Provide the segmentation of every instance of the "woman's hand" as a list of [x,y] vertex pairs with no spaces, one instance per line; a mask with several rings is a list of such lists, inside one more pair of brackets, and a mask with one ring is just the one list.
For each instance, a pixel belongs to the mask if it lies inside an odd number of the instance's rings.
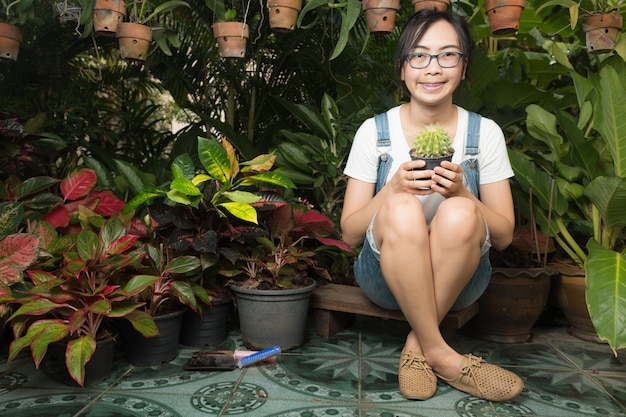
[[405,192],[417,195],[429,195],[435,193],[432,189],[432,179],[433,171],[421,169],[425,166],[425,161],[421,160],[413,160],[401,164],[400,167],[390,181],[393,188],[396,192]]
[[435,192],[437,192],[446,197],[456,196],[462,194],[467,191],[467,190],[463,184],[463,170],[460,165],[447,161],[443,161],[439,167],[435,167],[431,178],[432,182],[431,189]]

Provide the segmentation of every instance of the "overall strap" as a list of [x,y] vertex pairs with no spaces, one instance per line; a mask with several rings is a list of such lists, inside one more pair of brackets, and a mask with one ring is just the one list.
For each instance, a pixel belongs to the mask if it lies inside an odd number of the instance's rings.
[[480,137],[480,130],[481,116],[473,112],[469,112],[468,130],[465,147],[465,154],[471,156],[469,159],[467,159],[461,164],[470,190],[478,199],[479,196],[479,188],[480,182],[478,161],[477,157],[480,151],[479,147]]
[[391,146],[387,113],[385,112],[375,116],[375,120],[377,131],[377,149],[379,153],[378,162],[377,176],[376,189],[375,193],[378,193],[382,189],[385,184],[393,159],[389,153]]

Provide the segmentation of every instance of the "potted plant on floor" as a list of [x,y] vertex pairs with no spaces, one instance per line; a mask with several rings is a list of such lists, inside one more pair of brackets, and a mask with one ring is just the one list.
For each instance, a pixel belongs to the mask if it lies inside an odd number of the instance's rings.
[[[22,204],[18,202],[2,202],[0,205],[0,300],[10,296],[12,287],[21,283],[25,280],[23,276],[25,270],[33,264],[38,258],[40,247],[40,238],[36,235],[25,233],[19,233],[18,231],[24,212]],[[11,311],[8,305],[0,302],[0,323],[3,329],[6,319]]]
[[[568,67],[575,86],[578,104],[574,109],[578,119],[560,109],[551,113],[536,105],[529,106],[526,123],[530,134],[545,144],[548,152],[537,154],[533,161],[512,152],[511,159],[516,175],[523,187],[535,190],[535,206],[538,212],[552,205],[553,219],[548,229],[547,221],[537,216],[544,231],[549,232],[571,260],[584,272],[581,277],[568,276],[579,285],[578,294],[585,294],[581,308],[572,311],[588,312],[598,337],[606,340],[614,350],[626,346],[626,331],[621,327],[626,320],[626,309],[623,300],[626,284],[626,277],[621,266],[626,262],[623,248],[626,213],[623,209],[626,198],[626,167],[621,156],[626,152],[626,126],[622,123],[626,118],[626,91],[618,76],[626,71],[626,64],[620,59],[605,61],[597,74],[590,73],[587,77],[578,74],[562,54],[558,54],[560,62]],[[585,338],[592,336],[588,330],[574,328],[574,324],[585,319],[568,317],[575,335]],[[576,304],[574,298],[568,298],[568,305]],[[568,316],[567,305],[563,305],[565,315]],[[545,165],[545,154],[551,158]],[[597,150],[606,149],[602,154]]]
[[148,366],[158,365],[175,359],[178,353],[178,347],[182,318],[187,307],[197,313],[200,303],[210,304],[209,293],[197,282],[198,272],[202,269],[199,257],[189,255],[175,256],[173,250],[165,248],[163,244],[157,246],[150,243],[144,244],[145,257],[140,260],[141,265],[137,267],[136,273],[125,285],[130,288],[140,288],[141,292],[135,292],[137,301],[141,303],[142,309],[154,319],[159,330],[158,336],[149,338],[134,330],[129,326],[125,326],[122,336],[126,360],[133,365]]
[[[166,249],[175,251],[178,255],[187,254],[201,257],[202,267],[199,284],[212,294],[211,302],[200,305],[198,311],[209,320],[213,300],[229,300],[229,295],[214,294],[220,287],[215,272],[221,262],[234,263],[238,258],[237,243],[248,228],[258,223],[257,209],[254,204],[262,198],[257,194],[261,188],[278,189],[287,189],[295,187],[292,181],[281,173],[272,171],[275,155],[261,155],[248,161],[239,162],[234,148],[227,139],[218,140],[198,137],[196,158],[186,153],[176,156],[172,164],[172,179],[168,186],[147,188],[128,203],[124,210],[131,211],[147,204],[155,235],[164,240]],[[215,343],[215,339],[208,335],[202,336],[190,334],[184,328],[181,334],[185,335],[185,344],[202,344],[209,341]],[[200,162],[196,167],[195,158]]]
[[492,268],[491,279],[485,291],[478,300],[479,310],[475,317],[464,327],[464,331],[475,338],[502,343],[521,343],[530,341],[532,328],[545,311],[550,291],[552,277],[557,274],[557,270],[548,265],[548,256],[554,254],[555,248],[553,240],[544,235],[531,220],[528,224],[516,226],[512,244],[501,252],[492,248],[490,254]]
[[179,7],[190,7],[186,1],[182,0],[170,0],[157,4],[149,0],[133,0],[130,4],[130,8],[128,14],[129,21],[120,23],[115,34],[119,41],[120,51],[123,58],[142,61],[146,60],[153,37],[157,45],[163,53],[169,56],[172,55],[170,47],[176,47],[181,43],[175,33],[166,28],[158,27],[151,27],[146,24],[159,14],[170,12]]
[[247,346],[254,349],[262,349],[279,344],[282,350],[294,349],[303,343],[310,296],[317,284],[314,278],[318,277],[330,281],[331,277],[323,260],[325,251],[352,251],[337,236],[334,224],[328,217],[301,204],[292,205],[275,193],[268,193],[256,204],[260,213],[259,227],[252,228],[246,233],[250,236],[240,248],[241,253],[235,265],[223,267],[219,274],[234,277],[230,282],[236,297],[243,342]]
[[105,220],[84,206],[80,206],[79,213],[82,229],[71,241],[58,235],[56,229],[44,221],[33,223],[31,232],[41,237],[43,250],[50,255],[27,271],[30,279],[21,291],[16,291],[3,301],[15,306],[15,310],[8,319],[15,337],[9,348],[8,363],[14,360],[22,349],[30,347],[35,365],[39,367],[50,345],[56,342],[62,343],[56,349],[60,354],[71,381],[81,386],[99,383],[111,373],[116,332],[113,320],[123,317],[133,324],[134,328],[146,336],[155,336],[158,331],[151,317],[139,309],[143,304],[134,300],[134,296],[144,290],[141,286],[115,284],[116,277],[123,273],[143,256],[142,250],[134,246],[138,236],[128,233],[129,219],[113,217]]

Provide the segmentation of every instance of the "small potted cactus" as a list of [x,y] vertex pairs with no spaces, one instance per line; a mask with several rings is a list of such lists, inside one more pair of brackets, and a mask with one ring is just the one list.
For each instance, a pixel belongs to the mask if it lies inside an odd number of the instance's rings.
[[408,152],[412,160],[424,160],[427,164],[421,169],[431,170],[440,165],[443,160],[451,161],[454,151],[450,138],[446,130],[439,126],[435,125],[430,125],[421,130],[414,141],[413,148]]

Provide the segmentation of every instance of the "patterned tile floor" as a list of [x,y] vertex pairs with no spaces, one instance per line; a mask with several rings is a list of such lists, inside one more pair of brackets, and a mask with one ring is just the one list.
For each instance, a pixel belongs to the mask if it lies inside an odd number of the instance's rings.
[[[314,336],[312,321],[305,344],[299,349],[281,354],[276,364],[265,364],[241,370],[218,372],[183,371],[182,366],[199,349],[181,346],[178,359],[156,368],[136,368],[129,365],[120,357],[116,360],[113,375],[102,384],[83,389],[62,385],[50,364],[36,371],[28,355],[19,359],[8,368],[4,364],[0,370],[0,416],[20,417],[31,416],[150,417],[240,416],[251,417],[291,416],[298,417],[335,416],[371,417],[464,416],[488,417],[513,416],[626,416],[626,356],[623,352],[615,359],[607,346],[581,340],[569,335],[565,327],[537,327],[529,343],[509,345],[480,341],[457,332],[445,335],[458,351],[473,353],[517,372],[526,381],[523,393],[513,402],[496,404],[473,398],[440,383],[436,397],[426,401],[406,401],[397,392],[397,368],[400,347],[407,330],[405,323],[360,317],[354,326],[329,339]],[[225,343],[210,349],[241,349],[241,338],[234,323]]]

